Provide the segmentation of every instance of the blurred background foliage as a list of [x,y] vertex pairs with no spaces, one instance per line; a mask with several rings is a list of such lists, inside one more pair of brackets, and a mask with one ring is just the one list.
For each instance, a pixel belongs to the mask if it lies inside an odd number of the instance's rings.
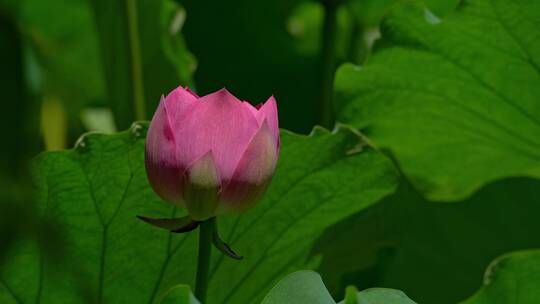
[[[0,266],[13,241],[32,237],[52,256],[60,256],[62,233],[54,224],[36,215],[32,206],[32,184],[27,172],[28,160],[41,151],[69,148],[84,131],[112,132],[127,129],[135,120],[149,120],[161,96],[179,84],[188,85],[202,95],[224,87],[253,103],[260,103],[274,93],[278,101],[281,127],[300,133],[308,133],[315,124],[328,125],[321,118],[320,110],[325,98],[324,55],[325,12],[330,4],[335,10],[334,44],[331,61],[332,73],[339,64],[346,62],[361,64],[369,57],[374,41],[380,37],[379,28],[381,19],[398,0],[350,0],[336,1],[278,0],[271,1],[151,0],[0,0],[0,83],[3,99],[0,121],[3,136],[0,160]],[[540,213],[538,202],[540,183],[531,179],[505,179],[489,184],[470,197],[454,204],[436,204],[428,201],[403,177],[398,191],[378,204],[347,219],[327,230],[313,249],[313,256],[323,256],[319,270],[329,289],[336,298],[342,298],[345,286],[353,284],[361,289],[377,286],[399,288],[420,303],[454,303],[467,297],[479,287],[484,270],[492,259],[508,251],[540,246],[540,242],[530,234],[540,230],[536,215]],[[443,18],[460,4],[460,0],[426,0],[425,4],[437,18]],[[47,250],[52,244],[57,244],[54,250]]]
[[320,271],[329,289],[340,295],[347,285],[353,284],[362,289],[375,286],[390,287],[406,291],[407,295],[419,303],[456,303],[472,294],[477,290],[489,263],[499,256],[510,251],[540,247],[540,240],[533,238],[531,232],[540,230],[540,223],[535,219],[540,209],[536,198],[540,196],[540,181],[531,179],[515,178],[490,184],[465,201],[453,204],[435,204],[426,200],[406,182],[392,195],[368,210],[349,218],[329,229],[321,238],[313,251],[324,255]]

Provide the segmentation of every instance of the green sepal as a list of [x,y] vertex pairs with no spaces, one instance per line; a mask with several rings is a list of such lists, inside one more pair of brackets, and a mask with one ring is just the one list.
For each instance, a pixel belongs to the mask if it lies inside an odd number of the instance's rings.
[[241,256],[234,252],[231,247],[220,238],[219,235],[216,222],[216,217],[209,219],[209,221],[212,221],[213,229],[213,245],[220,251],[224,254],[236,260],[242,260],[244,256]]
[[200,222],[194,220],[189,216],[178,218],[160,218],[156,219],[142,216],[136,216],[141,220],[153,226],[168,230],[175,233],[182,233],[191,231],[197,228]]

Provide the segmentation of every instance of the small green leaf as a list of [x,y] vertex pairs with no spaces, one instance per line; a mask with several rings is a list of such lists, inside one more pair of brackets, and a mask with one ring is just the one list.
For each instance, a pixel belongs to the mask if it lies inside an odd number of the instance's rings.
[[461,304],[535,304],[540,303],[540,250],[530,250],[511,253],[502,256],[493,261],[486,270],[484,278],[483,287],[474,295]]
[[372,288],[361,291],[357,295],[357,304],[417,304],[407,297],[406,294],[401,291],[393,289],[383,288]]
[[356,287],[354,286],[348,286],[346,289],[345,294],[345,298],[343,302],[343,304],[358,304],[358,299],[357,295],[358,291]]
[[334,304],[336,303],[330,295],[321,278],[316,272],[303,270],[293,273],[282,279],[266,296],[261,303],[262,304],[328,304]]
[[201,304],[194,296],[191,292],[191,289],[186,285],[177,285],[172,288],[166,292],[163,296],[162,300],[159,302],[162,304]]
[[[304,270],[293,273],[287,276],[278,283],[266,296],[261,304],[334,304],[336,303],[331,296],[318,273]],[[398,290],[383,288],[372,288],[359,292],[352,286],[347,288],[346,297],[340,304],[417,304],[411,300],[402,292]]]
[[348,64],[341,67],[337,73],[335,84],[339,111],[339,119],[364,130],[375,144],[392,152],[403,170],[412,183],[431,200],[452,201],[463,199],[487,183],[506,177],[526,176],[540,179],[540,49],[538,25],[540,21],[540,2],[535,0],[479,0],[462,2],[456,11],[441,19],[421,5],[406,1],[395,6],[382,23],[383,43],[363,67]]

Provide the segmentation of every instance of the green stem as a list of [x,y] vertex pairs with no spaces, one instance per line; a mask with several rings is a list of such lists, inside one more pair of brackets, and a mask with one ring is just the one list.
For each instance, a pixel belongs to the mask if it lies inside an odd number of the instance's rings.
[[196,277],[195,294],[196,298],[202,303],[206,303],[206,297],[208,285],[208,276],[210,263],[211,251],[211,246],[214,232],[215,228],[215,218],[212,218],[200,223],[199,234],[199,245],[197,271]]
[[319,123],[326,128],[332,128],[334,121],[333,90],[333,84],[335,69],[335,52],[337,23],[337,16],[338,0],[322,0],[325,10],[325,15],[323,27],[321,67],[321,75],[322,79],[321,84],[321,98],[319,112]]
[[125,0],[127,14],[129,38],[130,51],[133,94],[133,99],[135,111],[135,116],[136,120],[146,120],[146,113],[144,97],[143,74],[142,70],[141,55],[139,36],[136,0]]

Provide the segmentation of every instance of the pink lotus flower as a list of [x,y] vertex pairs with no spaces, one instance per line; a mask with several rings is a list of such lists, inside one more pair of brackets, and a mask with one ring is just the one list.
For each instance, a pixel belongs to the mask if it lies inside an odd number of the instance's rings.
[[263,104],[256,107],[235,97],[225,89],[202,97],[197,96],[187,88],[179,87],[162,99],[151,122],[147,137],[145,156],[147,176],[155,192],[164,200],[186,208],[193,219],[200,221],[224,213],[245,210],[253,206],[266,189],[273,175],[279,152],[279,133],[276,100],[272,96]]

